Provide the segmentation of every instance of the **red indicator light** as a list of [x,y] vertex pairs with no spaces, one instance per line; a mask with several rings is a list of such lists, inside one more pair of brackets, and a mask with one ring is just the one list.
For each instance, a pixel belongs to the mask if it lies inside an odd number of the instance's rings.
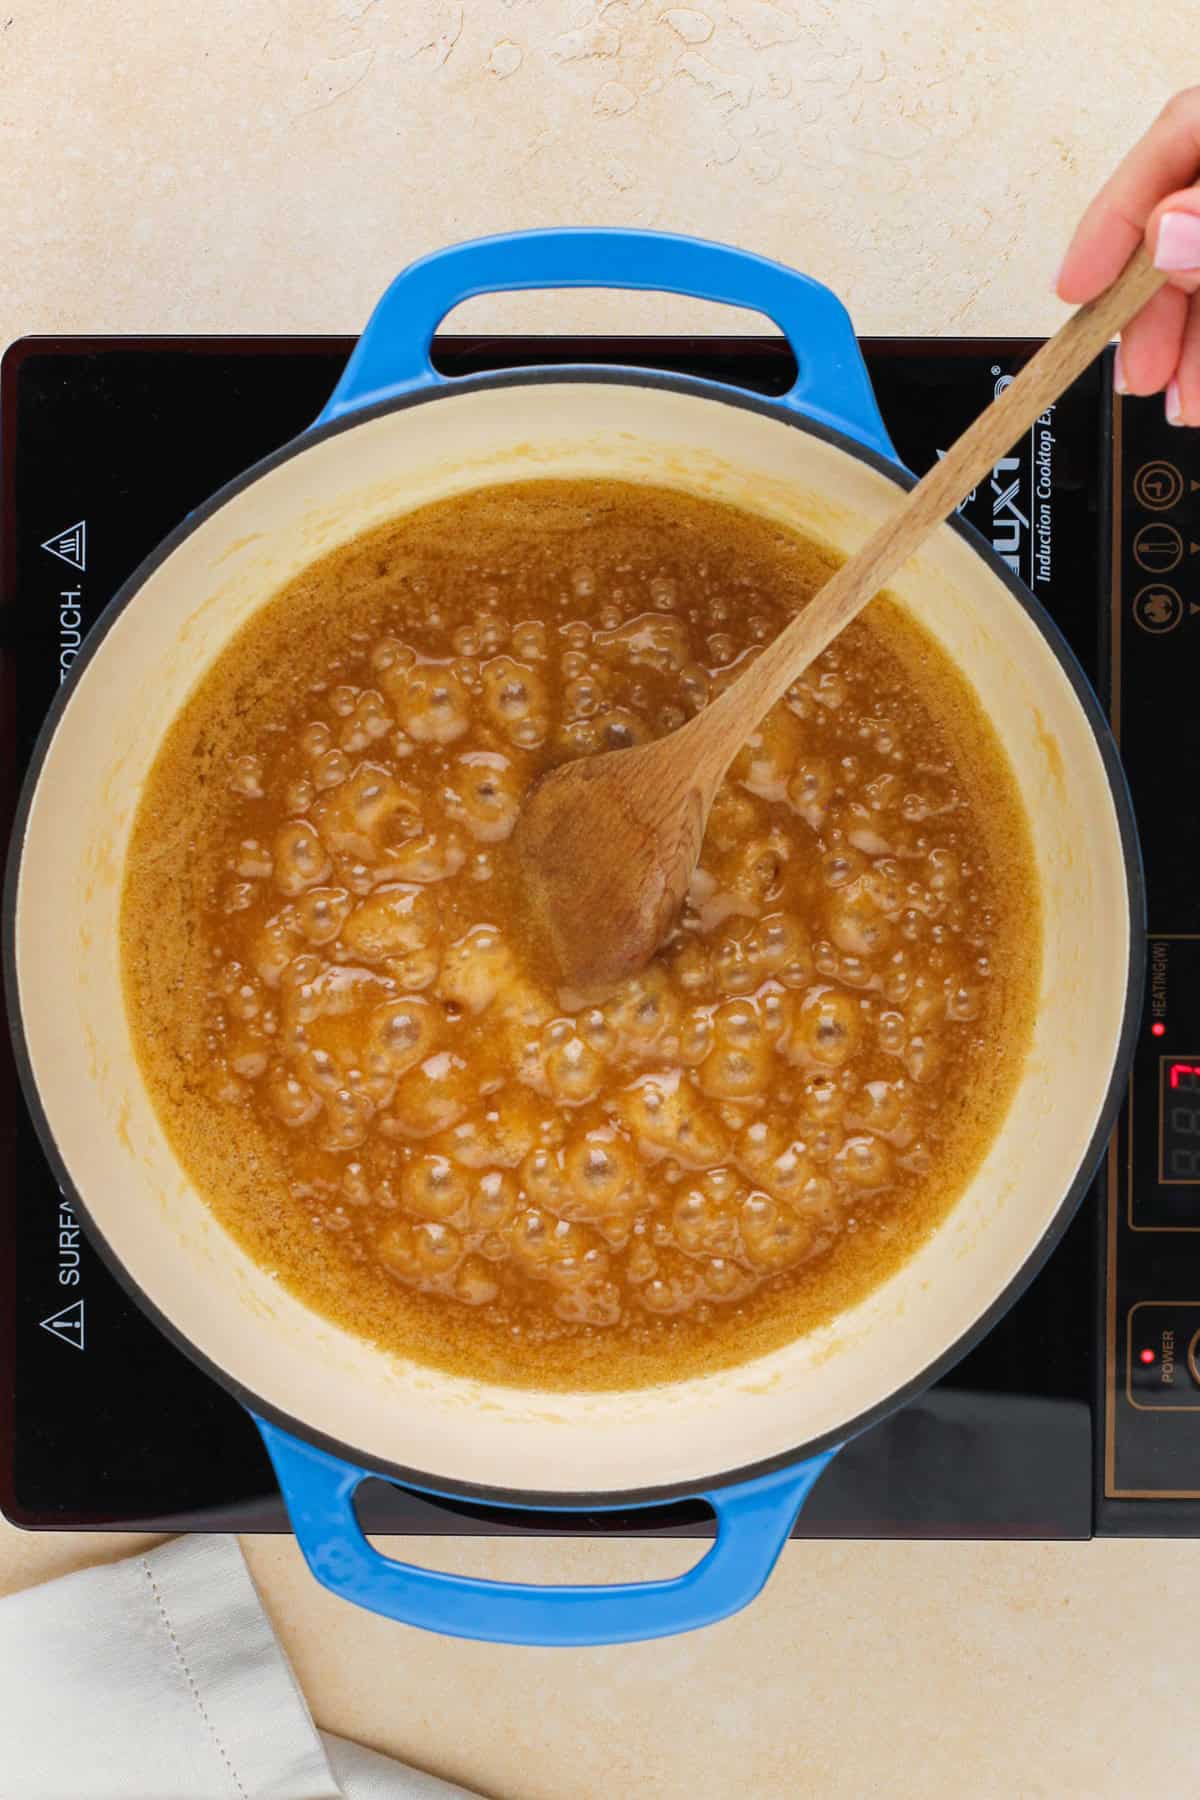
[[1145,1365],[1151,1365],[1155,1360],[1155,1352],[1149,1348],[1145,1348],[1140,1353],[1140,1361]]
[[1153,1035],[1160,1038],[1165,1035],[1165,1024],[1160,1021],[1157,1021],[1152,1024],[1151,1029]]

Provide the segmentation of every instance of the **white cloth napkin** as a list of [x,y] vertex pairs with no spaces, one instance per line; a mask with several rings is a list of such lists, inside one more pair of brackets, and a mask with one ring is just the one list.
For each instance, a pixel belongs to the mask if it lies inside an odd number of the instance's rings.
[[144,1556],[68,1576],[0,1601],[0,1800],[386,1800],[453,1800],[467,1791],[316,1729],[281,1645],[266,1617],[235,1537],[197,1536],[175,1540]]

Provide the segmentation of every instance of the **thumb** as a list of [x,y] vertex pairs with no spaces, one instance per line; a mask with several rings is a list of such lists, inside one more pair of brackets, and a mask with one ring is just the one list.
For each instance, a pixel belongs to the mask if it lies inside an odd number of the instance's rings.
[[1156,267],[1166,273],[1170,283],[1189,294],[1200,292],[1200,189],[1193,187],[1177,191],[1158,204],[1147,223],[1146,239]]

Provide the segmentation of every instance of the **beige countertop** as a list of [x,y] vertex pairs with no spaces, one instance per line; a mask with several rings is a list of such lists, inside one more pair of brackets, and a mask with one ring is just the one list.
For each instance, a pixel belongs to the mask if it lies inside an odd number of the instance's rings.
[[[587,1650],[513,1649],[432,1637],[347,1608],[311,1581],[290,1539],[243,1539],[251,1568],[319,1723],[501,1800],[974,1800],[1129,1800],[1133,1795],[1200,1793],[1200,1749],[1191,1701],[1191,1631],[1200,1606],[1200,1545],[1106,1541],[1086,1544],[790,1544],[761,1598],[741,1616],[702,1632],[656,1643]],[[385,1539],[384,1546],[432,1566],[513,1580],[647,1580],[676,1573],[697,1553],[694,1544]],[[145,1545],[153,1539],[20,1534],[0,1522],[0,1592]]]
[[[838,289],[863,332],[1041,333],[1058,318],[1049,285],[1071,221],[1099,178],[1181,79],[1177,8],[1156,0],[1125,10],[1081,0],[969,7],[960,1],[700,0],[685,9],[647,0],[601,5],[531,0],[132,0],[66,8],[55,0],[5,0],[0,7],[0,152],[6,177],[0,343],[29,332],[354,331],[391,275],[413,256],[475,232],[557,223],[654,225],[729,239],[794,262]],[[1200,1544],[791,1544],[759,1603],[723,1626],[662,1644],[573,1652],[513,1650],[429,1638],[346,1608],[310,1581],[290,1540],[248,1539],[249,1561],[320,1723],[507,1800],[587,1800],[593,1796],[731,1797],[1088,1796],[1200,1791],[1200,1747],[1190,1724],[1189,1628],[1200,1610]],[[415,1542],[410,1553],[435,1565],[546,1581],[638,1579],[677,1571],[696,1552],[686,1544]],[[475,328],[711,329],[716,310],[640,296],[488,298],[462,315]],[[0,1593],[136,1546],[128,1537],[26,1536],[0,1524]]]

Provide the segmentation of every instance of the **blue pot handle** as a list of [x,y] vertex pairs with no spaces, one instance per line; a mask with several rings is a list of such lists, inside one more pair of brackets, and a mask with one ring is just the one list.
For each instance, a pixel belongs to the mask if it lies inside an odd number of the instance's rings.
[[898,458],[886,432],[846,308],[829,289],[792,269],[749,252],[709,241],[658,232],[610,229],[556,229],[502,235],[458,244],[411,264],[392,283],[378,303],[317,425],[410,391],[447,384],[429,360],[434,331],[458,303],[489,292],[580,287],[650,290],[727,303],[768,315],[784,333],[798,362],[798,380],[780,403],[836,429],[895,462]]
[[835,1452],[830,1451],[775,1473],[701,1495],[717,1516],[717,1537],[712,1547],[686,1574],[666,1580],[619,1585],[546,1587],[479,1579],[424,1569],[385,1557],[366,1541],[353,1510],[353,1492],[372,1472],[341,1460],[256,1417],[256,1422],[272,1461],[303,1554],[315,1578],[340,1597],[389,1618],[443,1634],[494,1642],[550,1646],[622,1643],[665,1636],[702,1627],[739,1611],[761,1590],[814,1483]]

